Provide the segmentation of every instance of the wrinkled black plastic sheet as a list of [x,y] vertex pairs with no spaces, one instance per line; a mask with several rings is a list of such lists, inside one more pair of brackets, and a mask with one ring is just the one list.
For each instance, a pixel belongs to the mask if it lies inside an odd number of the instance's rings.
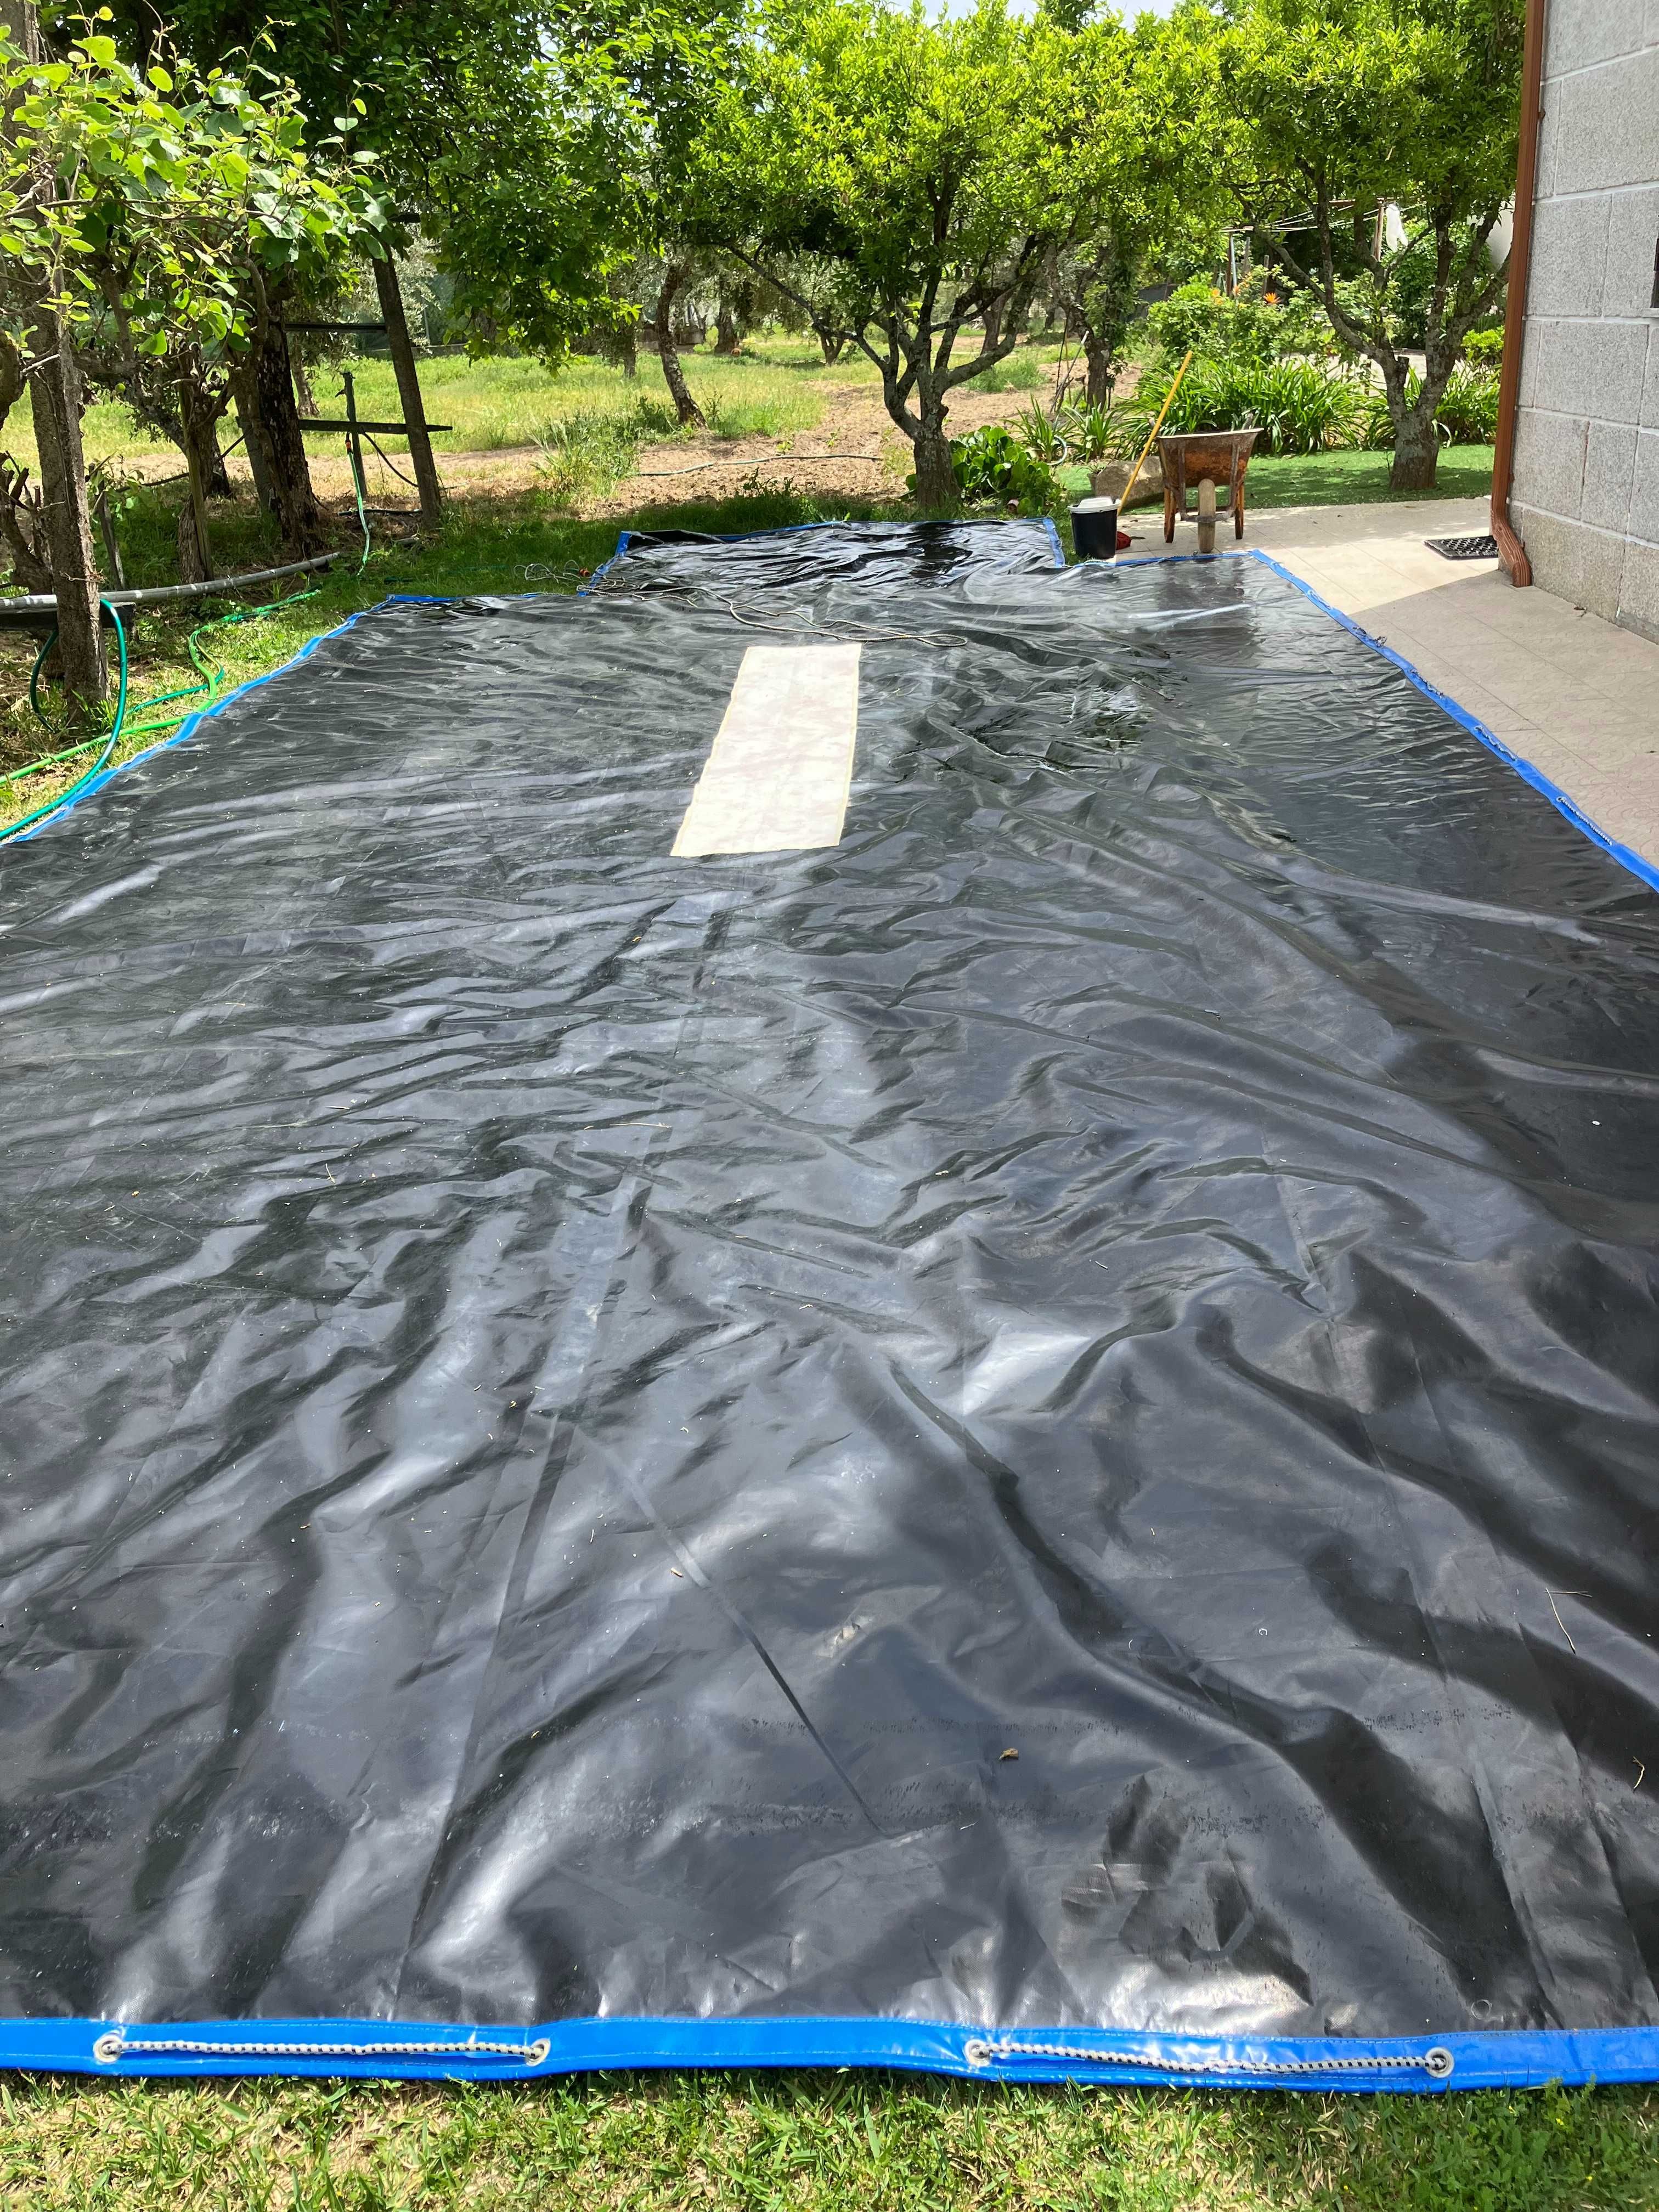
[[[890,2062],[1002,2075],[1430,2086],[1433,2045],[1463,2081],[1659,2074],[1659,909],[1652,893],[1399,668],[1255,559],[1058,571],[1040,530],[1012,524],[630,542],[588,596],[380,608],[0,857],[5,1099],[0,1620],[5,1656],[0,2059],[111,2069],[506,2073],[605,2063]],[[831,851],[675,861],[668,851],[746,646],[793,635],[863,643],[858,767],[843,842]]]

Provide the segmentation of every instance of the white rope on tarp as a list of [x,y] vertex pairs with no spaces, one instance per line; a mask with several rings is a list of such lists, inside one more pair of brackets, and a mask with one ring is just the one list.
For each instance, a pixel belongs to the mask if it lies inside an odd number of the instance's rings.
[[996,2061],[1027,2057],[1051,2057],[1106,2067],[1115,2066],[1146,2069],[1179,2076],[1225,2074],[1258,2075],[1264,2078],[1383,2070],[1425,2071],[1435,2081],[1449,2081],[1455,2065],[1452,2052],[1442,2045],[1421,2052],[1366,2057],[1337,2057],[1303,2060],[1256,2060],[1217,2057],[1188,2060],[1164,2053],[1092,2049],[1056,2043],[1031,2043],[1006,2039],[970,2039],[963,2051],[969,2066],[981,2067]]
[[93,2045],[94,2059],[100,2065],[112,2065],[129,2057],[258,2057],[278,2058],[343,2058],[354,2059],[422,2057],[460,2061],[470,2059],[506,2061],[532,2068],[544,2063],[550,2052],[550,2040],[544,2036],[527,2044],[485,2039],[473,2034],[462,2042],[453,2039],[423,2041],[282,2042],[135,2036],[118,2027],[100,2033]]

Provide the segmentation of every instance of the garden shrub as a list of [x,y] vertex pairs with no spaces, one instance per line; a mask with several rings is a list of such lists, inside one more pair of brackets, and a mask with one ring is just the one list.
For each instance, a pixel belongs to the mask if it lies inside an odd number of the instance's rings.
[[[1027,510],[1045,513],[1057,495],[1058,488],[1048,462],[1035,457],[1013,431],[1002,425],[988,425],[951,443],[951,467],[964,502],[1016,499]],[[914,490],[914,477],[908,480]]]
[[[1258,362],[1224,360],[1195,360],[1182,380],[1162,427],[1165,434],[1256,428],[1263,433],[1255,450],[1269,455],[1308,454],[1343,448],[1389,449],[1395,442],[1395,428],[1382,389],[1352,374],[1302,360]],[[1455,369],[1436,416],[1443,443],[1489,445],[1495,438],[1499,380],[1493,369],[1462,363]],[[1173,371],[1163,370],[1144,378],[1134,408],[1123,413],[1115,427],[1118,451],[1137,450],[1146,439],[1173,380]],[[1413,371],[1407,381],[1407,400],[1414,404],[1422,380]]]
[[1435,416],[1445,443],[1488,445],[1496,439],[1500,379],[1494,368],[1462,362],[1454,370]]
[[[1195,361],[1181,383],[1162,428],[1165,435],[1259,427],[1263,433],[1255,450],[1276,455],[1314,453],[1359,442],[1355,433],[1362,416],[1360,389],[1353,380],[1309,362],[1284,361],[1261,363],[1224,359]],[[1173,380],[1167,370],[1143,379],[1136,408],[1125,416],[1122,430],[1126,450],[1137,449],[1146,441]]]
[[1160,356],[1172,366],[1189,349],[1202,356],[1262,364],[1292,358],[1329,359],[1345,353],[1316,295],[1259,269],[1251,272],[1231,296],[1215,289],[1204,278],[1193,279],[1147,312],[1147,330]]
[[[1492,369],[1461,363],[1454,370],[1435,416],[1442,444],[1489,445],[1495,441],[1499,389],[1499,376]],[[1382,390],[1373,387],[1365,392],[1357,442],[1374,451],[1391,449],[1396,433]],[[1407,403],[1413,404],[1421,389],[1421,378],[1413,370],[1407,380]]]
[[1115,453],[1122,442],[1117,410],[1111,403],[1086,403],[1071,408],[1063,417],[1061,425],[1069,451],[1079,460],[1086,463],[1098,462]]

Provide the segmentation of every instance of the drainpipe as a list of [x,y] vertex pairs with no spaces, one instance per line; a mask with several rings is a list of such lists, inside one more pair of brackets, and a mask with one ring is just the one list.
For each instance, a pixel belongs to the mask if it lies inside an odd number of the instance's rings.
[[1504,337],[1491,507],[1492,532],[1513,586],[1529,586],[1533,580],[1528,557],[1510,521],[1509,510],[1529,276],[1540,124],[1547,0],[1528,0],[1523,46],[1522,110],[1504,329]]

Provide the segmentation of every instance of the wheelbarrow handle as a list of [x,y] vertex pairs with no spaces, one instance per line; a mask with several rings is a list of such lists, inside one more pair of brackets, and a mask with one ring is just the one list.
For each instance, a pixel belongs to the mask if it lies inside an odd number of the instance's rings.
[[1127,510],[1130,497],[1144,464],[1156,441],[1170,407],[1193,358],[1193,349],[1188,349],[1170,387],[1146,441],[1137,459],[1120,500],[1120,512]]

